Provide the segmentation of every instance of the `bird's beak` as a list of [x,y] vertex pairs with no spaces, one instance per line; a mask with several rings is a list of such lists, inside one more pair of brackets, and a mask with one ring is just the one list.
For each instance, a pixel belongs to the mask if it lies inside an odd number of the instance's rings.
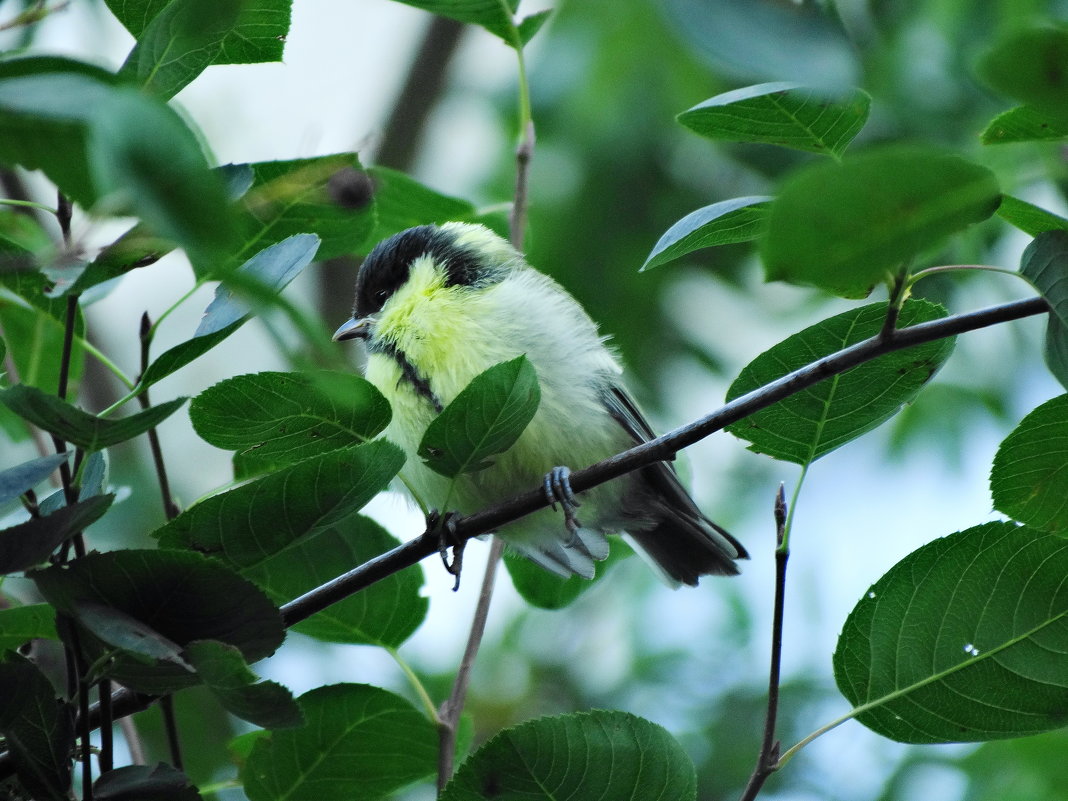
[[369,337],[374,320],[372,317],[357,318],[353,317],[338,328],[332,336],[332,341],[342,341],[354,339],[365,339]]

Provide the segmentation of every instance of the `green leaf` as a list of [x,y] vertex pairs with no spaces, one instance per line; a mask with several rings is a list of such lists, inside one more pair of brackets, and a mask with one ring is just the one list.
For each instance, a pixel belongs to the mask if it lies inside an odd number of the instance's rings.
[[208,688],[229,712],[258,726],[270,729],[288,728],[302,725],[304,721],[302,711],[287,688],[270,680],[259,681],[249,668],[240,651],[235,647],[213,640],[201,640],[189,643],[184,653]]
[[138,223],[97,254],[96,258],[82,269],[69,275],[63,280],[51,279],[56,283],[48,294],[52,299],[73,294],[80,294],[92,287],[121,276],[132,270],[152,264],[173,249],[172,243],[151,233],[144,224]]
[[[334,524],[315,531],[259,563],[242,570],[242,575],[260,585],[277,604],[289,601],[400,545],[398,541],[374,521],[359,514],[352,514]],[[421,594],[424,581],[422,567],[414,565],[381,580],[295,625],[294,631],[328,642],[376,645],[389,648],[397,648],[417,630],[426,617],[430,601]]]
[[51,262],[55,257],[55,248],[48,234],[30,215],[13,211],[0,210],[0,272],[33,271],[40,265]]
[[[61,566],[54,566],[28,574],[46,600],[68,615],[77,615],[78,605],[89,601],[123,612],[169,640],[183,647],[193,640],[214,639],[236,646],[250,663],[271,655],[281,643],[285,634],[278,610],[257,587],[224,565],[199,553],[172,550],[128,550],[91,554]],[[102,672],[138,692],[166,693],[196,683],[196,677],[180,666],[164,662],[146,664],[142,658],[133,659],[104,645],[86,630],[81,641],[91,664],[107,653],[113,658],[100,662]]]
[[814,88],[792,83],[779,82],[756,85],[718,95],[678,115],[679,122],[697,133],[710,139],[772,144],[840,157],[867,120],[871,102],[870,96],[858,89],[847,95],[833,96]]
[[377,242],[412,227],[425,224],[470,220],[476,213],[475,207],[466,201],[441,194],[419,183],[404,173],[381,166],[375,166],[368,170],[375,184],[375,198],[378,218],[376,228],[368,238],[368,242]]
[[682,801],[696,798],[696,779],[693,764],[683,748],[660,725],[624,712],[599,710],[537,719],[503,730],[465,761],[442,793],[440,801],[481,801],[488,798],[545,799],[668,799]]
[[55,609],[48,604],[41,603],[0,609],[0,651],[15,650],[32,640],[40,638],[57,639],[55,620]]
[[145,798],[154,801],[199,801],[201,796],[189,778],[179,770],[164,763],[158,763],[154,766],[142,765],[129,765],[102,773],[93,784],[93,798],[97,801],[140,801]]
[[328,452],[204,500],[181,514],[156,532],[162,547],[191,549],[216,556],[236,568],[246,568],[260,563],[317,529],[334,525],[362,507],[391,481],[404,462],[404,455],[396,446],[382,439],[365,444]]
[[[888,354],[817,384],[727,427],[727,431],[751,443],[749,449],[798,464],[808,464],[881,424],[907,404],[948,358],[954,344],[951,337]],[[728,390],[727,397],[730,401],[834,352],[880,333],[888,308],[882,302],[851,310],[827,319],[792,336],[755,358],[741,373]],[[899,328],[944,317],[943,307],[920,299],[905,302],[898,319]]]
[[[245,0],[241,4],[236,23],[222,41],[212,64],[245,64],[269,62],[281,60],[290,21],[291,0]],[[139,40],[143,38],[145,32],[170,5],[175,5],[169,0],[104,0],[109,8],[133,36]]]
[[257,741],[240,775],[249,801],[321,801],[325,798],[348,798],[375,801],[407,785],[432,775],[436,770],[438,735],[432,723],[403,699],[377,687],[355,684],[340,684],[313,689],[298,699],[308,722],[301,728],[278,731]]
[[217,288],[213,299],[206,309],[193,337],[202,337],[219,332],[243,321],[251,315],[251,311],[245,301],[236,295],[241,294],[258,299],[272,299],[310,264],[316,255],[320,242],[317,236],[310,234],[297,234],[263,249],[226,278]]
[[71,610],[76,620],[105,643],[133,654],[139,655],[148,659],[170,662],[192,673],[193,669],[182,656],[182,647],[132,616],[121,610],[92,601],[73,599]]
[[402,3],[462,22],[478,25],[500,38],[507,44],[518,49],[522,45],[512,17],[515,8],[510,9],[502,0],[397,0]]
[[1054,229],[1038,234],[1022,254],[1020,271],[1049,303],[1051,310],[1047,325],[1046,349],[1044,355],[1049,369],[1062,383],[1068,386],[1068,307],[1068,230]]
[[25,522],[0,531],[0,575],[22,571],[46,561],[49,556],[59,545],[103,516],[114,500],[114,495],[99,495],[59,509],[45,517],[33,518]]
[[535,607],[552,610],[561,609],[571,604],[581,595],[593,588],[610,567],[632,553],[622,540],[612,539],[608,559],[594,563],[595,574],[592,580],[575,575],[565,578],[550,572],[517,553],[505,551],[504,562],[515,589],[525,601]]
[[0,506],[12,501],[20,495],[36,486],[55,471],[61,464],[69,459],[70,453],[61,453],[37,458],[0,472]]
[[454,477],[462,473],[479,471],[493,465],[489,457],[505,451],[513,445],[536,413],[541,398],[536,371],[524,355],[512,360],[495,365],[474,378],[430,424],[419,446],[418,453],[431,469],[447,477]]
[[58,701],[51,684],[36,666],[21,657],[10,655],[0,661],[0,733],[3,737],[17,776],[33,798],[51,801],[67,801],[71,780],[71,756],[75,741],[74,710],[69,704]]
[[173,0],[154,16],[138,37],[137,42],[119,72],[120,76],[137,83],[144,89],[165,99],[170,99],[218,58],[224,39],[233,32],[244,4],[243,0]]
[[1061,27],[1036,27],[1011,32],[995,45],[979,62],[978,74],[992,89],[1021,101],[1058,120],[1061,125],[1068,124],[1068,31]]
[[531,14],[523,18],[518,24],[517,29],[521,45],[524,46],[529,43],[532,39],[541,29],[552,14],[552,9],[545,9],[545,10]]
[[1060,216],[1032,204],[1011,196],[1004,195],[997,211],[998,216],[1016,227],[1032,236],[1036,236],[1041,233],[1054,230],[1068,230],[1068,220]]
[[982,143],[988,145],[1034,141],[1058,141],[1068,137],[1068,121],[1045,113],[1031,106],[1024,105],[1011,109],[1000,114],[992,120],[980,135]]
[[842,164],[823,162],[802,170],[789,179],[773,205],[761,251],[768,279],[810,284],[845,297],[863,297],[918,253],[935,245],[950,234],[989,217],[996,209],[1001,196],[994,175],[987,169],[935,150],[896,147],[885,148],[848,159]]
[[155,406],[130,416],[114,420],[101,418],[84,412],[52,395],[31,386],[19,384],[0,391],[0,402],[27,421],[48,432],[87,451],[96,451],[131,439],[157,426],[185,403],[186,398],[178,398]]
[[1020,522],[1045,532],[1068,534],[1068,474],[1065,470],[1068,454],[1068,395],[1062,395],[1041,405],[1027,415],[999,447],[993,463],[990,480],[994,508]]
[[761,236],[765,230],[768,213],[773,198],[765,196],[756,196],[731,199],[703,207],[685,216],[669,228],[656,244],[640,269],[644,271],[676,259],[699,249],[728,244],[750,241]]
[[[31,385],[54,395],[59,390],[60,360],[54,356],[62,352],[65,325],[38,306],[28,308],[0,297],[0,321],[7,343],[8,355],[14,362],[19,379],[23,384]],[[72,393],[84,368],[84,351],[76,346],[72,353],[68,388]],[[80,313],[77,318],[75,333],[79,338],[84,332],[84,321]],[[21,288],[26,289],[29,282],[20,282]]]
[[834,673],[840,690],[855,707],[864,707],[856,719],[879,734],[901,742],[920,743],[979,741],[1036,734],[1068,724],[1068,583],[1068,541],[1007,522],[993,522],[955,533],[926,545],[904,558],[872,586],[847,618],[834,655]]
[[261,471],[298,462],[308,457],[371,440],[388,426],[391,416],[389,404],[373,385],[356,374],[322,371],[311,373],[264,372],[230,378],[206,390],[194,399],[190,407],[190,419],[199,436],[216,447],[240,452],[247,468],[254,464]]
[[363,171],[356,153],[341,153],[312,158],[228,166],[250,168],[253,174],[253,183],[241,199],[242,212],[239,219],[239,246],[230,261],[238,263],[268,246],[298,234],[314,234],[321,239],[317,257],[324,260],[359,251],[367,241],[376,222],[375,201],[356,207],[339,203],[331,190],[331,180],[350,171]]
[[248,318],[244,317],[210,334],[195,336],[169,349],[154,360],[140,378],[137,388],[142,389],[149,387],[195,360],[212,349],[244,324]]

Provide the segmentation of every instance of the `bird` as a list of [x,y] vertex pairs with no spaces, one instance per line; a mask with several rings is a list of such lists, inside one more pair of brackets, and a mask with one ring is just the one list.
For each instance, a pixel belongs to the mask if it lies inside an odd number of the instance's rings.
[[[564,522],[554,504],[503,526],[495,533],[509,547],[558,576],[593,578],[596,562],[609,556],[608,534],[621,534],[670,586],[696,585],[702,575],[732,575],[739,572],[736,560],[749,558],[741,543],[700,511],[669,462],[657,462],[578,494],[571,492],[568,464],[589,465],[656,436],[622,384],[622,364],[583,307],[556,280],[534,268],[510,243],[483,225],[458,222],[412,227],[380,241],[363,260],[356,279],[353,316],[334,332],[334,341],[362,340],[366,347],[365,378],[389,400],[393,415],[382,435],[404,450],[407,460],[401,472],[403,486],[427,509],[448,499],[451,514],[469,514],[539,486],[564,507]],[[429,469],[417,454],[428,424],[482,371],[524,354],[537,374],[541,400],[533,418],[514,444],[485,469],[449,479]]]

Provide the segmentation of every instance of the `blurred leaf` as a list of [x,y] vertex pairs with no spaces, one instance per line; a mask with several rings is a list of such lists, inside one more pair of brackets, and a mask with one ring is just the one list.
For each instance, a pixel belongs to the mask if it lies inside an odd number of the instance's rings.
[[998,42],[979,62],[978,71],[981,78],[993,89],[1035,107],[1038,111],[1056,118],[1063,127],[1068,121],[1068,31],[1060,27],[1035,27],[1014,30]]
[[656,244],[640,269],[644,271],[676,259],[691,252],[708,247],[750,241],[761,236],[765,230],[768,211],[773,198],[765,196],[735,198],[706,206],[688,214],[669,228]]
[[349,798],[372,801],[436,772],[438,737],[435,726],[405,700],[377,687],[355,684],[340,684],[313,689],[298,699],[308,722],[301,728],[278,731],[257,741],[241,774],[249,801],[321,801],[325,798]]
[[87,499],[70,506],[65,506],[44,517],[33,518],[25,522],[0,531],[0,575],[21,571],[42,563],[59,545],[103,516],[114,500],[114,495],[103,495]]
[[[214,559],[192,552],[172,550],[127,550],[103,553],[93,553],[66,564],[29,573],[42,595],[62,612],[77,614],[77,605],[88,600],[124,612],[183,648],[192,640],[215,639],[238,647],[249,663],[271,655],[283,640],[284,632],[278,611],[257,587]],[[168,692],[195,683],[197,678],[184,669],[167,663],[146,664],[118,653],[101,666],[102,672],[134,690],[152,693]],[[88,640],[88,636],[81,638],[92,662],[108,650]]]
[[[748,449],[791,462],[806,465],[887,421],[914,397],[950,355],[954,340],[949,338],[890,353],[821,382],[727,427],[732,434],[751,443]],[[845,312],[796,333],[757,357],[744,369],[728,390],[727,400],[733,400],[825,356],[880,333],[888,308],[880,302]],[[946,316],[941,306],[920,300],[906,301],[897,320],[900,328]]]
[[625,712],[599,710],[537,719],[501,731],[463,763],[441,795],[442,801],[480,801],[488,798],[561,799],[669,799],[679,801],[696,798],[696,779],[691,759],[663,727]]
[[475,207],[468,202],[441,194],[419,183],[402,172],[376,165],[368,170],[375,184],[375,196],[377,211],[377,224],[368,241],[377,242],[394,234],[419,225],[469,219],[476,213]]
[[144,801],[148,799],[155,801],[197,801],[202,797],[197,789],[183,772],[165,763],[158,763],[154,766],[144,765],[128,765],[101,774],[93,784],[93,798],[97,801]]
[[540,400],[540,392],[537,373],[524,355],[512,360],[495,365],[474,378],[429,425],[419,446],[418,454],[433,471],[450,478],[466,472],[476,472],[492,466],[490,457],[505,451],[514,444],[536,413]]
[[71,778],[71,755],[75,745],[74,710],[69,704],[59,701],[49,681],[34,664],[18,656],[10,655],[0,661],[0,733],[3,737],[17,776],[33,798],[51,801],[68,801]]
[[0,210],[0,272],[31,271],[50,259],[54,246],[49,236],[33,217],[19,212]]
[[61,464],[69,459],[70,453],[61,453],[37,458],[0,472],[0,507],[34,487],[54,472]]
[[847,618],[834,655],[835,678],[841,691],[854,706],[866,708],[856,719],[878,733],[900,742],[921,743],[980,741],[1033,734],[1065,726],[1068,701],[1066,674],[1068,595],[1068,541],[1007,522],[993,522],[956,533],[927,544],[903,559],[874,584]]
[[55,609],[48,604],[39,603],[15,607],[0,609],[0,651],[17,649],[31,640],[39,638],[57,639],[55,623]]
[[1020,271],[1047,301],[1051,309],[1047,325],[1046,349],[1044,355],[1050,371],[1068,388],[1068,311],[1068,230],[1058,228],[1039,233],[1022,254]]
[[79,294],[92,287],[121,276],[132,270],[152,264],[173,249],[172,243],[153,234],[140,222],[130,229],[110,245],[99,252],[96,258],[81,269],[68,275],[64,280],[57,280],[56,276],[50,276],[56,284],[47,295],[54,298],[74,294]]
[[[172,0],[153,17],[137,37],[137,42],[119,72],[120,76],[165,99],[170,99],[218,58],[224,38],[237,33],[236,23],[244,4],[243,0]],[[111,0],[110,8],[120,4]]]
[[238,569],[257,565],[317,529],[335,524],[361,508],[389,483],[403,464],[404,456],[400,449],[383,439],[319,455],[226,492],[205,498],[154,533],[164,548],[185,548],[212,555]]
[[130,653],[146,657],[150,660],[158,660],[172,663],[192,673],[194,669],[182,658],[182,647],[132,616],[121,610],[92,601],[74,599],[71,604],[73,615],[84,627],[105,643]]
[[794,173],[772,206],[762,252],[768,279],[810,284],[841,296],[861,298],[921,251],[936,244],[950,234],[989,217],[996,209],[1001,196],[994,175],[988,169],[932,149],[893,147],[854,156],[843,163],[820,163]]
[[1068,473],[1064,470],[1068,460],[1068,395],[1062,395],[1041,405],[1028,414],[1000,445],[994,459],[990,480],[994,508],[1015,520],[1045,532],[1068,535]]
[[518,4],[517,0],[508,0],[508,6],[501,0],[398,0],[399,2],[465,23],[476,24],[502,39],[506,44],[517,48],[521,46],[520,38],[512,17]]
[[[48,393],[55,394],[59,387],[60,359],[55,355],[62,353],[65,326],[40,308],[28,308],[0,297],[0,322],[7,344],[8,355],[15,365],[14,374],[9,376],[9,380],[18,379],[22,384],[34,386]],[[78,347],[73,348],[69,376],[69,389],[72,393],[84,368],[84,351]],[[79,313],[76,324],[76,336],[80,337],[84,332],[84,321]]]
[[514,586],[519,595],[531,605],[543,609],[557,610],[568,606],[587,590],[592,589],[610,567],[632,553],[621,540],[611,538],[609,556],[605,560],[594,563],[595,574],[592,580],[575,575],[565,578],[550,572],[519,554],[508,550],[504,555],[504,562]]
[[193,337],[203,337],[220,332],[246,319],[252,313],[246,303],[235,295],[235,291],[248,290],[252,284],[263,293],[273,296],[295,279],[314,259],[320,243],[319,238],[312,234],[296,234],[265,248],[239,267],[236,272],[227,277],[217,288],[213,299],[206,309]]
[[317,258],[324,260],[359,251],[365,243],[375,225],[377,203],[371,202],[357,208],[339,204],[331,191],[331,179],[348,171],[363,171],[356,153],[341,153],[313,158],[255,163],[246,165],[228,165],[231,170],[241,166],[251,169],[254,177],[251,185],[241,198],[243,209],[239,219],[240,244],[231,261],[236,264],[268,246],[299,234],[315,234],[321,241]]
[[187,645],[185,655],[203,681],[229,712],[258,726],[270,729],[288,728],[303,725],[303,715],[292,695],[284,686],[269,680],[259,681],[249,668],[240,651],[235,647],[213,640],[198,640]]
[[197,335],[169,349],[152,361],[139,380],[138,389],[147,388],[180,369],[209,351],[243,325],[248,318],[244,317],[210,334]]
[[1031,106],[1026,105],[1013,108],[996,116],[981,133],[980,137],[983,144],[990,145],[1031,141],[1057,141],[1068,137],[1068,121],[1047,114]]
[[1032,204],[1011,196],[1004,195],[998,209],[997,214],[1012,225],[1032,236],[1036,236],[1041,233],[1054,230],[1068,230],[1068,220],[1060,216]]
[[552,15],[552,9],[545,9],[545,10],[531,14],[523,18],[519,23],[517,27],[518,34],[521,45],[524,46],[529,43]]
[[190,417],[198,436],[216,447],[238,451],[247,458],[245,466],[265,470],[298,462],[305,458],[370,440],[383,431],[392,416],[389,404],[374,386],[360,376],[348,373],[319,371],[312,373],[265,372],[233,377],[210,387],[194,399],[190,407]]
[[131,439],[153,428],[168,417],[185,403],[186,398],[179,398],[156,405],[136,414],[116,420],[106,419],[87,413],[35,387],[19,384],[0,391],[0,402],[17,414],[37,427],[85,450],[96,451]]
[[[289,27],[291,0],[245,0],[241,4],[236,24],[223,40],[212,64],[249,64],[281,60],[286,37]],[[109,8],[132,35],[140,41],[148,29],[152,28],[158,16],[175,4],[172,0],[104,0]]]
[[[371,519],[352,513],[342,520],[317,530],[259,563],[242,569],[242,575],[259,584],[276,603],[287,602],[400,545],[399,541]],[[381,580],[295,625],[293,630],[324,641],[376,645],[395,649],[409,638],[424,621],[430,601],[420,593],[424,582],[422,566],[414,565]]]
[[770,144],[840,157],[867,120],[871,102],[870,96],[858,89],[848,95],[832,96],[826,92],[793,83],[780,82],[755,85],[718,95],[678,115],[678,122],[709,139]]

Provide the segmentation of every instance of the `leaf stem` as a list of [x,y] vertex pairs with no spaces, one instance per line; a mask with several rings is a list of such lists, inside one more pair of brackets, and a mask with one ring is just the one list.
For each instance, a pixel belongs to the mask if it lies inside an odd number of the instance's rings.
[[[157,427],[153,427],[147,431],[154,465],[160,489],[164,513],[168,521],[177,517],[180,511],[171,494],[166,468],[158,433]],[[152,326],[149,316],[146,311],[141,318],[139,337],[140,341],[140,379],[148,368]],[[147,387],[137,397],[139,404],[143,410],[147,410],[151,404]]]
[[0,198],[0,205],[15,206],[37,209],[55,215],[59,213],[57,209],[37,202],[26,200],[21,200],[9,198]]
[[383,646],[386,651],[395,661],[405,675],[411,686],[416,693],[429,719],[436,725],[440,726],[441,721],[436,708],[425,687],[413,669],[400,655],[397,649],[392,646]]
[[1027,280],[1019,271],[990,265],[966,264],[962,265],[942,265],[926,268],[910,275],[906,286],[908,290],[920,280],[931,275],[948,272],[961,271],[984,271],[1000,273]]

